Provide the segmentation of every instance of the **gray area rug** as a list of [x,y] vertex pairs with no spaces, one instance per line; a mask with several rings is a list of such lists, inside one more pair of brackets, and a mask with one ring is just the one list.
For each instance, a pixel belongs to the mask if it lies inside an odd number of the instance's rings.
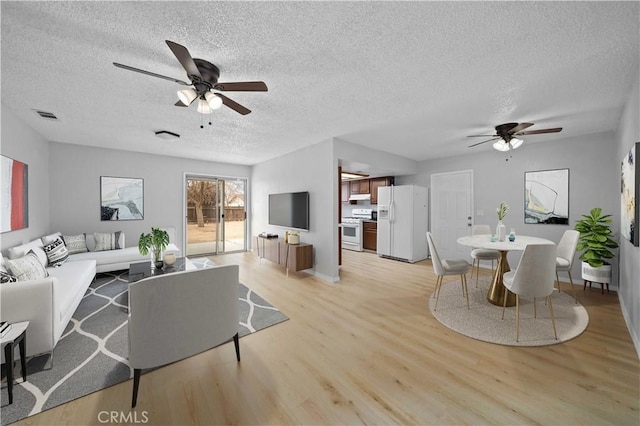
[[542,299],[537,301],[537,319],[533,314],[533,300],[520,298],[520,341],[516,343],[516,306],[506,308],[504,321],[501,317],[503,308],[492,304],[486,298],[490,283],[489,277],[480,277],[477,289],[474,280],[467,279],[470,309],[467,309],[466,300],[463,294],[460,279],[443,284],[440,294],[437,311],[434,311],[435,299],[432,294],[429,300],[429,308],[434,317],[447,327],[463,335],[486,342],[512,346],[541,346],[562,343],[577,337],[587,328],[589,320],[587,311],[580,303],[576,304],[572,296],[556,291],[551,296],[558,337],[558,341],[554,339],[552,324],[548,308]]
[[[63,335],[54,350],[52,368],[44,370],[50,355],[29,358],[27,365],[27,381],[23,383],[18,361],[16,366],[13,404],[9,405],[5,379],[1,391],[1,424],[6,425],[88,394],[127,380],[134,375],[127,361],[128,351],[128,330],[127,326],[128,306],[128,271],[98,274],[85,295]],[[287,320],[286,316],[247,287],[240,283],[238,291],[240,317],[239,333],[241,337]],[[200,268],[214,264],[205,258],[190,259]]]

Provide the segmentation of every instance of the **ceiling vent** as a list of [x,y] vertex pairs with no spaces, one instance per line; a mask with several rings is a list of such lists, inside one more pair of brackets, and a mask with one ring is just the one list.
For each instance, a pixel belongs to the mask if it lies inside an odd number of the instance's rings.
[[181,135],[168,131],[163,131],[156,131],[155,134],[157,137],[166,140],[174,140],[178,139]]
[[37,114],[42,118],[49,120],[58,120],[57,116],[54,114],[50,112],[43,111],[34,109],[33,111]]

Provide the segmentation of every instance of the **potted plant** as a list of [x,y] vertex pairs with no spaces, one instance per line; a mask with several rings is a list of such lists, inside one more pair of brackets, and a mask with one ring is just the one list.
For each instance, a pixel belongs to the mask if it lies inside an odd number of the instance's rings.
[[583,215],[582,219],[576,222],[575,228],[580,234],[577,250],[583,252],[579,257],[582,261],[582,278],[587,281],[609,284],[611,280],[611,266],[607,260],[613,258],[615,254],[610,250],[618,247],[618,245],[611,237],[613,233],[610,228],[611,220],[611,215],[602,215],[602,208],[593,208],[588,215]]
[[143,255],[147,255],[150,251],[153,255],[153,263],[158,268],[162,268],[163,264],[162,257],[162,253],[169,243],[169,234],[164,230],[157,227],[151,227],[151,233],[146,234],[142,233],[140,236],[138,243],[139,252]]

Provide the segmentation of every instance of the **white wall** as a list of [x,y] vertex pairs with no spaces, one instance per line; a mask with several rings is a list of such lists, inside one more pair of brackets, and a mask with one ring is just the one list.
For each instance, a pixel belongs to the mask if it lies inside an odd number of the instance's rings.
[[[184,207],[183,201],[184,191],[184,173],[190,173],[219,176],[249,178],[251,167],[162,156],[149,153],[139,153],[59,143],[50,143],[51,173],[47,188],[51,193],[50,230],[64,233],[124,231],[126,236],[126,246],[136,246],[140,233],[149,231],[152,226],[168,227],[176,227],[176,243],[182,250]],[[144,178],[144,219],[131,221],[100,221],[100,180],[101,176]]]
[[[602,207],[605,213],[611,214],[613,219],[612,230],[619,230],[619,162],[612,147],[614,138],[613,133],[603,133],[548,142],[526,143],[512,154],[507,162],[508,155],[491,149],[470,151],[469,155],[421,162],[419,166],[419,173],[414,176],[403,176],[396,179],[397,184],[414,184],[430,187],[430,174],[471,169],[474,174],[474,223],[495,226],[497,222],[496,208],[502,200],[510,204],[510,209],[504,221],[508,229],[514,227],[517,234],[542,237],[558,242],[566,229],[573,229],[575,222],[594,207]],[[569,225],[537,225],[524,223],[524,172],[529,171],[557,169],[569,168]],[[576,258],[572,269],[573,283],[582,283],[580,261]],[[510,251],[509,260],[511,265],[517,264],[520,253]]]
[[255,235],[263,231],[277,233],[282,237],[287,229],[268,225],[268,195],[274,193],[308,191],[310,195],[310,231],[301,233],[300,241],[314,245],[314,274],[327,281],[334,282],[338,280],[337,259],[337,220],[337,163],[333,158],[333,140],[327,140],[322,142],[253,166],[251,178],[253,185],[251,209],[252,227]]
[[22,162],[28,165],[28,186],[29,223],[28,228],[0,234],[0,244],[3,251],[8,248],[40,237],[49,231],[49,210],[50,204],[48,180],[49,176],[49,146],[47,141],[15,115],[9,108],[1,104],[1,136],[0,154]]
[[[640,247],[634,247],[629,241],[621,241],[619,255],[620,260],[619,285],[619,295],[622,311],[635,344],[638,354],[640,354]],[[616,158],[618,162],[617,176],[619,177],[620,169],[619,165],[623,158],[629,151],[634,143],[640,142],[640,78],[637,78],[631,90],[629,99],[623,112],[615,139],[616,147]],[[640,200],[636,199],[636,209],[640,208]],[[636,163],[638,160],[638,152],[636,152]],[[640,182],[636,181],[636,185],[640,185]],[[621,197],[618,190],[618,198]]]

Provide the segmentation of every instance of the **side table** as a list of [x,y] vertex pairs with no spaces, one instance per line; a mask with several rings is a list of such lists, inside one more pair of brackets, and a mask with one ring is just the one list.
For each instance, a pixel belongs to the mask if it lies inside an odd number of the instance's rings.
[[25,339],[29,321],[22,322],[11,324],[11,330],[4,336],[0,338],[0,345],[4,348],[6,368],[7,370],[7,385],[9,404],[13,404],[14,359],[14,355],[15,345],[18,344],[20,356],[21,366],[23,381],[27,381],[26,358],[26,344]]

